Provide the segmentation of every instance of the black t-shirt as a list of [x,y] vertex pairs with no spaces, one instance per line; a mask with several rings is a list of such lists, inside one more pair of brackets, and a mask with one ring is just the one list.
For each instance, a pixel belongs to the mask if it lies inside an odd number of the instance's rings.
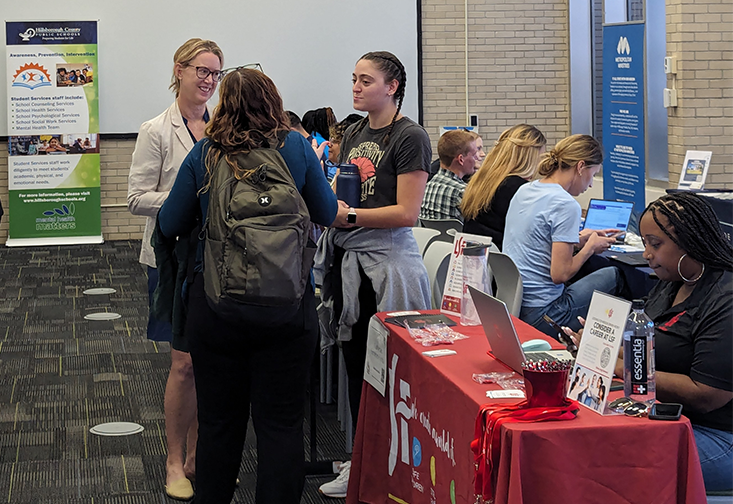
[[[696,382],[727,391],[733,391],[733,272],[709,269],[698,282],[692,294],[683,302],[675,306],[671,306],[682,282],[660,281],[650,293],[644,310],[655,323],[655,363],[657,371],[686,375]],[[683,413],[695,424],[733,433],[733,400],[719,409],[703,414],[684,409]]]
[[510,175],[499,186],[491,202],[490,207],[479,212],[475,219],[465,220],[462,232],[485,236],[490,236],[493,242],[501,251],[503,244],[503,239],[505,228],[505,223],[506,217],[511,200],[517,191],[527,180],[515,175]]
[[384,145],[384,138],[388,132],[389,126],[375,130],[371,129],[367,122],[360,131],[361,122],[354,124],[345,132],[340,155],[340,161],[358,165],[361,177],[361,208],[378,208],[397,204],[396,192],[398,175],[419,170],[428,172],[432,153],[429,137],[422,127],[408,118],[404,117],[395,122],[387,146]]

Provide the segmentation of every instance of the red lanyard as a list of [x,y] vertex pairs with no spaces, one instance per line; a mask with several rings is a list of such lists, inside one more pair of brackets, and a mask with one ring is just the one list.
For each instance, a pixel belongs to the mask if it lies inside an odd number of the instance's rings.
[[500,437],[501,427],[504,423],[521,422],[533,422],[555,420],[570,420],[575,418],[579,410],[579,404],[575,401],[567,399],[565,405],[557,407],[545,407],[529,408],[526,401],[516,404],[486,404],[481,407],[477,416],[475,428],[475,438],[471,444],[471,448],[475,456],[475,473],[474,489],[476,496],[481,498],[477,502],[489,504],[493,503],[494,498],[496,471],[498,467],[500,452]]

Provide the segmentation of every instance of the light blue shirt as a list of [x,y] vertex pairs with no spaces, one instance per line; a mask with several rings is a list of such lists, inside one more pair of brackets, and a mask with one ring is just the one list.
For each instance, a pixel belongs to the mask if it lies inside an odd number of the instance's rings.
[[551,258],[553,242],[578,243],[581,208],[574,198],[558,184],[535,181],[521,186],[511,201],[506,218],[506,226],[503,251],[514,261],[522,277],[524,293],[522,303],[523,307],[542,307],[548,305],[562,294],[565,285],[553,283],[551,276]]

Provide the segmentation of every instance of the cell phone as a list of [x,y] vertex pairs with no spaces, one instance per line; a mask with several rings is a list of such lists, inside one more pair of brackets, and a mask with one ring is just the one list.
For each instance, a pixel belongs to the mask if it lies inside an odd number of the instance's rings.
[[577,353],[577,347],[571,338],[563,331],[562,327],[558,324],[550,317],[546,313],[543,316],[544,321],[556,330],[558,334],[558,337],[566,346],[567,351],[570,352],[573,357],[576,357]]
[[652,408],[648,418],[655,420],[679,420],[682,412],[683,406],[677,403],[657,403],[652,406]]

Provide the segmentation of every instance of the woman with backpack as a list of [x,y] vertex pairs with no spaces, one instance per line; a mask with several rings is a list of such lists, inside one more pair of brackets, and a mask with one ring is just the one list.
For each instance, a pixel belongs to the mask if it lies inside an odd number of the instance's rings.
[[[263,318],[260,309],[243,309],[238,323],[211,308],[205,281],[212,281],[211,261],[201,259],[211,246],[210,231],[231,216],[209,215],[209,200],[220,196],[220,191],[265,180],[267,175],[261,169],[245,170],[239,161],[269,148],[286,166],[313,222],[329,226],[336,216],[337,203],[312,148],[299,133],[291,131],[279,92],[272,81],[259,70],[242,68],[227,72],[220,85],[220,101],[206,130],[207,138],[197,143],[183,163],[175,183],[158,216],[160,229],[167,238],[190,233],[200,215],[207,238],[199,243],[193,284],[189,287],[186,337],[190,343],[197,390],[199,427],[195,503],[229,503],[234,493],[250,410],[257,438],[258,460],[256,498],[257,503],[299,503],[304,483],[303,418],[308,371],[314,356],[319,332],[312,284],[308,281],[302,298],[287,316],[275,313]],[[262,208],[278,203],[264,194],[257,200]],[[230,186],[214,186],[221,178],[224,169]],[[252,248],[245,246],[239,256],[256,255]],[[277,249],[265,253],[280,254]]]
[[[406,77],[405,68],[396,56],[388,52],[370,52],[361,57],[356,64],[352,79],[353,107],[360,112],[366,112],[368,116],[346,129],[340,148],[340,161],[358,165],[361,178],[360,208],[350,208],[340,200],[338,215],[331,228],[321,237],[314,271],[317,283],[321,285],[324,305],[333,307],[332,322],[341,343],[347,371],[350,408],[355,433],[362,386],[369,319],[379,311],[414,310],[430,308],[430,289],[428,276],[411,229],[417,220],[427,180],[431,156],[430,141],[425,129],[400,113],[405,93]],[[336,480],[322,485],[320,491],[329,497],[345,497],[350,467],[348,462],[341,465],[340,474]]]
[[147,328],[148,340],[171,342],[171,367],[166,385],[164,403],[167,450],[165,491],[167,495],[176,499],[190,499],[193,495],[192,481],[195,476],[195,463],[197,431],[194,375],[188,346],[181,331],[174,331],[171,323],[156,317],[153,312],[153,294],[158,282],[158,270],[151,240],[155,226],[157,214],[174,182],[181,163],[197,141],[204,136],[204,130],[209,119],[208,101],[213,95],[220,79],[223,60],[222,51],[215,42],[192,37],[175,51],[171,87],[176,97],[174,103],[161,114],[141,125],[132,159],[128,182],[128,208],[132,214],[146,217],[139,262],[146,268],[151,311]]

